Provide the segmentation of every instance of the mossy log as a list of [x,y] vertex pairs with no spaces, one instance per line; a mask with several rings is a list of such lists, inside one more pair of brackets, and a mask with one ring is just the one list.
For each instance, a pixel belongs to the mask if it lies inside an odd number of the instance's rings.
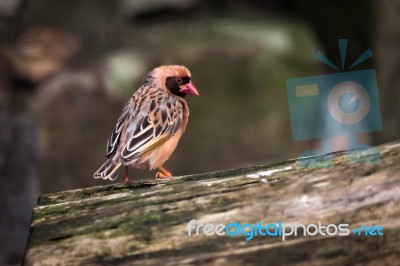
[[[377,162],[371,149],[361,149],[352,152],[353,163],[348,162],[348,153],[342,152],[311,158],[315,166],[321,166],[333,161],[332,167],[312,168],[300,167],[296,159],[260,166],[172,178],[172,180],[136,181],[126,184],[116,184],[61,192],[41,196],[33,212],[30,236],[24,261],[25,265],[241,265],[394,265],[400,262],[400,141],[379,146],[380,158]],[[247,242],[244,236],[207,236],[203,234],[189,236],[186,230],[187,224],[191,219],[196,219],[198,223],[221,223],[226,224],[236,221],[243,223],[276,223],[280,221],[287,223],[296,223],[350,224],[350,228],[361,226],[379,225],[384,228],[384,235],[372,237],[352,234],[348,236],[305,236],[289,237],[284,241],[279,237],[257,236]]]

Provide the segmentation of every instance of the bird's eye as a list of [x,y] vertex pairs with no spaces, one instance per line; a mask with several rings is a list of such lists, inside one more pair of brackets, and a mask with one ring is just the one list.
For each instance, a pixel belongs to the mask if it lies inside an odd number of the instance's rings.
[[177,80],[176,81],[178,85],[182,85],[183,81],[183,79],[179,77],[175,79]]

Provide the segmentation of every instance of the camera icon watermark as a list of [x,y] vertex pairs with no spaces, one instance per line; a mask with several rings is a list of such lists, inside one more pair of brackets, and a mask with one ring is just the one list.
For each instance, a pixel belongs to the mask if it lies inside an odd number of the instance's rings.
[[[321,145],[319,149],[308,150],[299,155],[299,164],[306,167],[319,167],[330,166],[332,162],[320,165],[314,160],[312,164],[306,157],[332,152],[332,141],[339,136],[346,139],[348,151],[369,146],[358,142],[358,135],[362,133],[380,131],[382,127],[376,72],[372,69],[348,71],[372,56],[372,51],[368,48],[355,63],[345,70],[345,60],[347,45],[347,39],[339,39],[339,45],[342,62],[342,72],[330,74],[289,79],[286,83],[290,115],[292,134],[294,140],[299,141],[321,139]],[[320,61],[336,70],[339,70],[331,61],[318,51],[316,58]],[[378,149],[371,147],[373,161],[380,160],[380,155]],[[360,162],[360,158],[351,156],[351,152],[348,152],[348,162]]]

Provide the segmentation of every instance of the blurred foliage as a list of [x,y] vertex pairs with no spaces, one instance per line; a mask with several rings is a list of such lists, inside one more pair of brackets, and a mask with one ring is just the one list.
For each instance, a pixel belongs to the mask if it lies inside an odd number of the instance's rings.
[[[323,50],[336,61],[338,57],[336,39],[340,37],[355,37],[354,45],[349,47],[351,56],[358,57],[358,50],[368,48],[370,44],[369,24],[363,28],[362,20],[372,21],[370,0],[347,8],[343,1],[322,4],[317,1],[309,0],[301,4],[290,0],[280,1],[210,1],[186,0],[182,1],[164,0],[140,1],[136,0],[102,1],[87,0],[78,2],[41,0],[37,1],[21,1],[20,9],[16,9],[14,32],[0,28],[4,34],[12,37],[2,39],[14,40],[29,28],[51,27],[65,32],[62,37],[71,33],[80,40],[81,51],[70,60],[62,62],[63,68],[54,74],[39,81],[37,92],[31,102],[31,106],[39,125],[40,136],[45,158],[42,170],[42,191],[46,192],[93,185],[102,183],[91,178],[92,174],[105,158],[106,142],[125,103],[140,84],[143,76],[154,67],[163,64],[184,64],[191,70],[194,82],[200,91],[200,98],[188,98],[191,114],[189,125],[176,151],[165,166],[177,175],[250,165],[297,156],[309,143],[295,143],[291,136],[285,84],[287,78],[307,76],[329,71],[314,60],[316,50]],[[153,178],[155,174],[140,170],[131,172],[132,178]],[[352,16],[357,5],[364,15],[360,18]],[[347,24],[359,25],[352,30]],[[346,36],[337,36],[344,31]]]

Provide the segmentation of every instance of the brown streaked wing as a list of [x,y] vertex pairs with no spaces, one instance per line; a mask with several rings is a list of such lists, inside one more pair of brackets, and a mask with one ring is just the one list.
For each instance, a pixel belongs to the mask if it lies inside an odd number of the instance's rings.
[[108,140],[107,145],[107,158],[111,158],[115,153],[117,149],[118,145],[120,141],[121,134],[125,121],[128,116],[131,107],[130,104],[130,100],[125,106],[121,115],[118,120],[114,130]]
[[146,107],[147,112],[139,112],[137,119],[133,123],[137,122],[128,127],[131,131],[130,137],[121,154],[121,162],[124,163],[131,161],[157,148],[161,145],[176,133],[182,124],[183,118],[183,111],[182,104],[174,97],[169,97],[163,96],[153,97],[148,103]]

